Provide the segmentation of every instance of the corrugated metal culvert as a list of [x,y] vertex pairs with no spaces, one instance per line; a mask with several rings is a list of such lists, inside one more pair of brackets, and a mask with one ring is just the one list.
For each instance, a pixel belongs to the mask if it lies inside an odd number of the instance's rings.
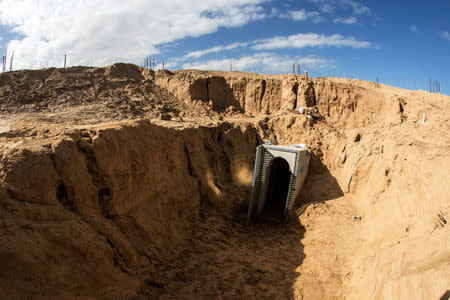
[[286,146],[274,145],[267,143],[257,147],[251,193],[247,219],[248,225],[253,217],[271,220],[275,220],[287,222],[294,200],[298,194],[305,179],[308,170],[310,159],[310,152],[305,145],[301,144]]

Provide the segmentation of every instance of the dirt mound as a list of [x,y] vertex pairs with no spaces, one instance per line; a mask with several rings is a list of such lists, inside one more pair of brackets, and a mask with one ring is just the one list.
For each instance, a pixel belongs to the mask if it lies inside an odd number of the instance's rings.
[[[165,71],[154,72],[126,63],[103,68],[80,67],[0,73],[0,263],[0,292],[17,298],[38,296],[65,298],[81,297],[264,298],[440,298],[447,290],[450,253],[448,244],[449,194],[450,130],[450,97],[419,91],[410,91],[358,80],[335,78],[306,79],[293,74],[266,75],[237,72]],[[267,139],[280,144],[305,143],[312,151],[310,171],[296,202],[295,211],[286,225],[256,222],[247,227],[245,221],[256,146]],[[312,119],[298,112],[299,106],[307,106]],[[356,161],[356,167],[347,193],[348,178]]]

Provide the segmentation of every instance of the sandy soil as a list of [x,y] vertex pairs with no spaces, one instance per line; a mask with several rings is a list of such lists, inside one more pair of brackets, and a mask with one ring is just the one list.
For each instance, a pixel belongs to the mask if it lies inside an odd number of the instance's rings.
[[[363,81],[340,78],[305,78],[294,74],[268,75],[238,72],[166,71],[152,72],[133,65],[118,64],[105,68],[80,67],[0,73],[0,292],[12,298],[44,297],[149,298],[186,298],[405,299],[440,299],[450,288],[450,250],[448,225],[450,206],[450,97],[421,91],[411,91]],[[309,173],[288,224],[273,224],[256,221],[245,227],[245,221],[256,146],[267,139],[280,144],[305,143],[313,152]],[[298,113],[298,106],[309,106],[313,121]],[[348,192],[347,183],[355,160],[357,164]]]

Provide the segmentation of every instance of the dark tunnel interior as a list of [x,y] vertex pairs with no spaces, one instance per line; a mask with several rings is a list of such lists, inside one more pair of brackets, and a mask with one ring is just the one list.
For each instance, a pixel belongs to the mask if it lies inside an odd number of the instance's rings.
[[269,180],[264,210],[262,214],[263,217],[266,217],[279,219],[283,218],[286,201],[291,173],[290,171],[288,162],[284,159],[279,157],[274,159],[273,159],[269,166]]

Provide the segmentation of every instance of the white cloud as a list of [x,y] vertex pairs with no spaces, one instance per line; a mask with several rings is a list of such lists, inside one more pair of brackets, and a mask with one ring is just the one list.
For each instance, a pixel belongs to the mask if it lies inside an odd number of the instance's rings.
[[370,9],[365,5],[358,2],[354,0],[310,0],[308,1],[318,5],[320,10],[325,13],[332,13],[336,8],[337,7],[344,7],[342,8],[348,7],[352,9],[354,14],[361,15],[366,15],[371,13]]
[[290,11],[287,13],[280,14],[281,19],[282,18],[291,19],[295,21],[305,21],[309,20],[314,23],[319,23],[323,21],[323,19],[318,12],[314,11],[312,11],[308,12],[303,9],[299,10]]
[[365,41],[360,41],[352,37],[344,37],[338,34],[330,35],[329,36],[322,34],[311,33],[303,34],[295,34],[295,35],[275,37],[258,41],[252,48],[258,50],[276,49],[285,48],[294,48],[317,47],[342,47],[365,48],[373,47],[372,43]]
[[346,18],[336,18],[332,21],[335,23],[339,23],[351,25],[349,24],[356,24],[357,22],[357,18],[353,16],[352,17]]
[[186,59],[191,58],[198,58],[207,54],[212,53],[222,52],[223,51],[235,49],[241,47],[245,47],[249,44],[248,43],[244,43],[236,42],[238,43],[234,43],[227,45],[221,46],[217,46],[210,48],[202,50],[194,51],[188,53],[185,57]]
[[158,45],[175,41],[189,36],[196,37],[214,32],[221,27],[238,27],[266,17],[264,10],[259,4],[266,0],[191,0],[187,3],[181,0],[169,0],[159,1],[137,0],[126,2],[118,0],[68,0],[64,1],[54,0],[1,0],[0,5],[0,24],[12,27],[14,31],[24,36],[24,39],[11,41],[8,45],[8,52],[16,51],[16,68],[27,67],[35,68],[44,66],[57,56],[68,52],[75,53],[78,59],[74,64],[87,64],[98,65],[107,64],[113,57],[126,57],[132,60],[137,60],[147,55],[158,53]]
[[445,39],[450,41],[450,33],[445,31],[444,31],[442,32],[441,33],[441,37]]
[[[220,45],[205,49],[190,52],[183,57],[177,59],[178,62],[187,61],[191,59],[197,59],[207,54],[221,52],[231,50],[238,48],[246,48],[250,47],[256,50],[287,48],[321,47],[329,46],[340,47],[347,46],[357,48],[368,48],[374,46],[369,42],[363,41],[359,41],[352,37],[346,38],[337,34],[329,36],[324,35],[320,35],[316,33],[310,33],[306,34],[297,34],[285,37],[276,37],[265,39],[246,42],[238,42],[226,45]],[[348,19],[342,19],[347,24],[353,24],[353,17]],[[354,21],[356,22],[356,17]]]
[[330,13],[334,11],[335,7],[335,0],[307,0],[310,2],[314,3],[319,6],[319,10],[325,13]]
[[333,6],[327,3],[322,3],[319,8],[322,12],[326,13],[330,13],[333,12],[334,9]]
[[219,59],[215,60],[199,61],[190,63],[186,63],[181,67],[184,69],[218,70],[229,70],[231,65],[234,70],[254,72],[281,73],[287,73],[292,71],[292,65],[293,63],[301,65],[302,69],[323,69],[329,67],[333,67],[332,63],[321,57],[314,56],[300,57],[281,56],[274,53],[254,53],[256,54],[241,57],[239,58]]
[[370,14],[371,13],[370,9],[366,6],[365,5],[353,0],[339,0],[341,5],[346,6],[350,6],[353,10],[354,13],[358,15]]

